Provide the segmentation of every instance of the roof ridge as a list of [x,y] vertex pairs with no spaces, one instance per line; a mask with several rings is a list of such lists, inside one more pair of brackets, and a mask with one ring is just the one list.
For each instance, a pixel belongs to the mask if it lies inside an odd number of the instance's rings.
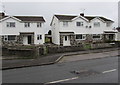
[[15,17],[44,17],[42,16],[12,16]]

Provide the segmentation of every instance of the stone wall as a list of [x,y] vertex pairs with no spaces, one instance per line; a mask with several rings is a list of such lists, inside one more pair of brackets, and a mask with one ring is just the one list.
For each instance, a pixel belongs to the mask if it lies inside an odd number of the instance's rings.
[[[69,36],[70,38],[70,42],[71,46],[77,45],[76,46],[81,44],[90,43],[100,43],[104,42],[104,35],[101,35],[101,39],[94,39],[92,38],[92,34],[86,34],[86,39],[84,40],[76,40],[76,39],[75,35],[66,35]],[[63,38],[65,35],[60,35],[60,45],[63,45]]]
[[82,44],[81,46],[59,46],[47,47],[47,52],[48,54],[51,53],[49,54],[54,53],[58,53],[71,52],[79,51],[83,50]]
[[4,47],[3,45],[2,50],[2,56],[10,56],[23,57],[35,57],[39,56],[39,51],[38,53],[39,49],[37,48],[24,48],[10,47]]
[[96,49],[103,48],[107,48],[112,47],[112,45],[108,43],[99,43],[97,44],[91,44],[91,49]]
[[2,45],[5,46],[13,46],[18,45],[23,43],[19,41],[21,41],[20,36],[16,35],[16,39],[14,40],[8,41],[4,41],[4,38],[3,37],[5,36],[1,36],[2,40]]
[[2,55],[5,56],[13,56],[28,57],[40,57],[42,55],[51,54],[60,53],[69,52],[73,52],[85,50],[96,49],[104,48],[108,48],[113,47],[111,44],[107,43],[102,43],[92,44],[88,43],[90,44],[84,44],[83,46],[83,44],[75,46],[63,46],[49,45],[35,46],[33,45],[32,47],[28,46],[20,46],[20,48],[18,47],[13,47],[15,46],[11,47],[3,47],[2,50]]
[[[110,47],[113,47],[111,44],[108,43],[97,43],[97,44],[92,44],[92,43],[91,44],[89,43],[89,44],[80,44],[80,45],[75,45],[75,46],[46,46],[46,48],[44,48],[44,49],[40,48],[41,51],[39,52],[40,54],[42,53],[43,55],[44,53],[41,52],[44,52],[46,50],[46,54],[51,54],[52,53],[76,52],[76,51],[81,51],[81,50],[100,49],[100,48],[110,48]],[[42,50],[41,49],[42,49]]]

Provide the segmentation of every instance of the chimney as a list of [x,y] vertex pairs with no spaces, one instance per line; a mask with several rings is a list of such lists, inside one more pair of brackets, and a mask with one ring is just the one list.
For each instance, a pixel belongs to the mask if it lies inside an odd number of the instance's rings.
[[84,16],[84,13],[80,13],[81,16]]
[[0,16],[5,16],[5,13],[1,12],[3,13],[0,13]]

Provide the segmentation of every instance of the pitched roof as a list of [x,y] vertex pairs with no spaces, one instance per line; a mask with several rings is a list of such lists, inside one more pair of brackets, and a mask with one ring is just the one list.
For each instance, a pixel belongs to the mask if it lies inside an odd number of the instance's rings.
[[60,20],[70,20],[78,16],[65,15],[54,15]]
[[105,21],[112,21],[113,23],[113,21],[104,17],[98,16],[83,16],[89,20],[91,20],[97,17],[98,17]]
[[[45,22],[44,18],[41,16],[12,16],[14,17],[21,20],[22,21],[40,21]],[[0,19],[2,19],[6,17],[10,17],[8,16],[6,16],[4,12],[0,12]]]
[[9,17],[7,16],[0,16],[0,19],[2,19],[6,17]]
[[45,22],[44,18],[43,17],[35,16],[13,16],[23,21],[41,21]]
[[[71,20],[76,17],[78,16],[66,15],[54,15],[60,20]],[[105,21],[109,21],[113,22],[113,21],[104,17],[98,16],[81,16],[84,17],[90,21],[91,20],[97,17],[98,17]]]

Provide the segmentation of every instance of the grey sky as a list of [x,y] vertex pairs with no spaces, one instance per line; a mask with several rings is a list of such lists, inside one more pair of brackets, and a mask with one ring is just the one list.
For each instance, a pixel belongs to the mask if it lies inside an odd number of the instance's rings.
[[81,9],[85,9],[85,15],[88,15],[103,16],[113,20],[114,22],[115,20],[115,22],[114,26],[117,27],[118,25],[118,3],[116,2],[5,2],[3,3],[5,7],[4,9],[6,13],[6,14],[13,15],[40,15],[44,17],[46,21],[46,30],[50,29],[50,26],[49,26],[53,15],[56,14],[64,14],[79,15],[81,11]]
[[118,25],[120,28],[120,2],[119,0],[118,7]]

